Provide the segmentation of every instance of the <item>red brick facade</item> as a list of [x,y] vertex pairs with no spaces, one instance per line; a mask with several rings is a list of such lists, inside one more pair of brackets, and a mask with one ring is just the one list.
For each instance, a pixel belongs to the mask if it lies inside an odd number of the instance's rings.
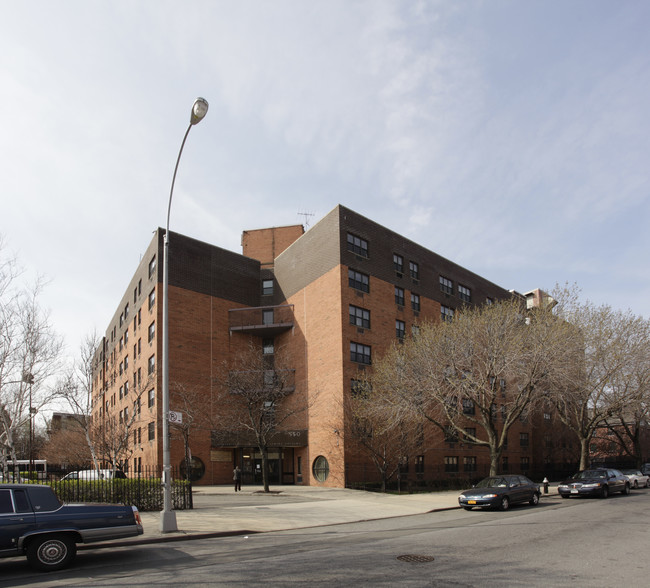
[[[351,359],[351,343],[359,344],[375,358],[397,339],[397,321],[403,324],[405,337],[422,320],[439,320],[443,309],[453,310],[467,303],[478,304],[510,296],[509,292],[393,232],[339,205],[306,233],[300,225],[243,232],[243,256],[172,233],[170,239],[169,339],[170,343],[170,409],[183,411],[178,389],[188,390],[202,398],[203,425],[190,430],[191,457],[205,468],[197,484],[230,484],[234,464],[243,465],[245,482],[259,482],[255,447],[214,445],[210,429],[219,427],[219,407],[213,402],[223,367],[252,339],[260,345],[268,339],[289,352],[295,372],[295,398],[306,399],[310,409],[286,425],[284,446],[272,449],[276,477],[271,482],[342,487],[351,483],[372,481],[377,475],[345,434],[345,400],[353,381],[372,367]],[[131,282],[98,351],[95,374],[95,423],[107,423],[128,408],[129,442],[121,457],[128,471],[161,464],[160,338],[162,230],[158,230]],[[549,442],[545,448],[540,441],[556,434],[557,425],[540,416],[513,429],[506,457],[511,472],[538,468],[557,453]],[[489,462],[487,451],[458,442],[446,443],[438,431],[426,431],[419,476],[427,480],[456,474],[444,471],[445,456],[456,456],[459,462],[458,475],[465,475],[463,464],[475,462],[477,472]],[[369,313],[370,326],[363,328],[350,324],[350,304]],[[172,435],[171,464],[180,465],[186,457],[181,438],[176,434]],[[326,459],[330,472],[320,480],[315,479],[313,467],[318,457]],[[273,293],[262,290],[262,280],[273,280]],[[442,278],[454,286],[451,293],[441,290]],[[127,380],[131,383],[128,394],[118,392]],[[273,323],[262,318],[265,309],[272,313]],[[147,379],[150,357],[154,373]]]

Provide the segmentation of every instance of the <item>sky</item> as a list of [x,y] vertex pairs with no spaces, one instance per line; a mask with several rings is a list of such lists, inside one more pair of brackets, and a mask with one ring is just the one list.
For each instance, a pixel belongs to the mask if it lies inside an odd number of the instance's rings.
[[467,0],[461,1],[319,0],[232,1],[168,0],[0,0],[0,232],[4,245],[1,256],[14,255],[25,270],[20,280],[47,279],[41,302],[72,355],[88,332],[104,333],[156,228],[165,226],[172,175],[194,99],[201,95],[211,104],[206,118],[191,130],[182,155],[174,190],[170,229],[241,254],[241,231],[307,222],[312,226],[339,203],[508,289],[524,292],[566,283],[579,285],[583,299],[648,317],[646,305],[650,297],[650,164],[650,3],[645,0]]

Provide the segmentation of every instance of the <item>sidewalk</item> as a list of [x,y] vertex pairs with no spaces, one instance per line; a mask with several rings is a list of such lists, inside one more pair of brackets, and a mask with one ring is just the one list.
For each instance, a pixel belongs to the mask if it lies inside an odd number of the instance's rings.
[[[144,531],[143,535],[119,541],[119,545],[143,544],[304,528],[412,515],[459,508],[458,501],[459,490],[409,494],[389,494],[346,489],[299,486],[274,486],[267,495],[258,487],[244,487],[242,492],[235,492],[231,486],[196,486],[193,493],[194,510],[176,511],[178,532],[163,533],[159,532],[160,512],[141,512]],[[542,501],[559,498],[556,488],[552,487],[547,494],[542,494]],[[113,543],[87,546],[93,548],[117,544]]]

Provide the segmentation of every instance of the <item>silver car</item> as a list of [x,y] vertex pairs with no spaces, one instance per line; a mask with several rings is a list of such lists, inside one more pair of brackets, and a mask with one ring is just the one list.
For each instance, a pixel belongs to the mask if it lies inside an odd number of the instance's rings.
[[634,469],[624,469],[620,471],[629,479],[629,480],[632,487],[636,489],[642,487],[650,487],[650,476],[643,474],[640,470]]

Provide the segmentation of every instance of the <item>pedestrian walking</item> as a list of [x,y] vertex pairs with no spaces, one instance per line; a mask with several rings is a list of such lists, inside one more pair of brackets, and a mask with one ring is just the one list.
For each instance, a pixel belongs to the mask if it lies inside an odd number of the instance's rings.
[[235,491],[241,491],[241,469],[237,465],[233,471],[233,477],[235,489]]

